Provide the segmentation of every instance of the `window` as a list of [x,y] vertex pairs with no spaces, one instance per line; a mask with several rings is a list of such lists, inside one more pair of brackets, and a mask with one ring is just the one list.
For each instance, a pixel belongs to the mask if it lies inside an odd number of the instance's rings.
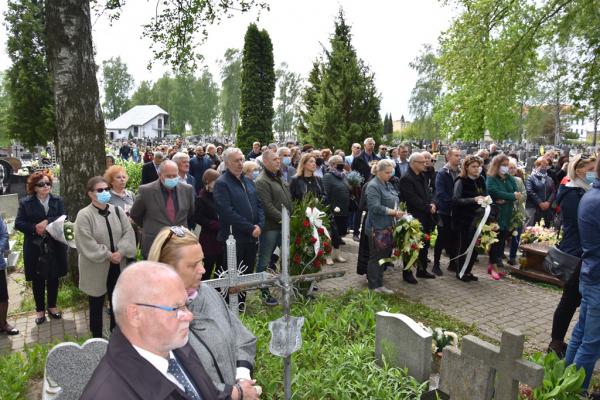
[[138,126],[134,126],[133,131],[133,132],[137,137],[138,131]]
[[158,126],[159,131],[161,128],[162,130],[162,121],[163,123],[162,119],[159,118],[157,122]]

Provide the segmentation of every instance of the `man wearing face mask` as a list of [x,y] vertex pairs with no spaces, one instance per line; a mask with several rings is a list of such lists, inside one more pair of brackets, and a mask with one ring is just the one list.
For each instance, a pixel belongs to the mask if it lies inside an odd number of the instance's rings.
[[180,182],[177,165],[174,161],[166,160],[159,167],[159,180],[139,187],[139,192],[130,211],[130,215],[134,222],[142,228],[142,238],[141,242],[142,256],[146,259],[153,241],[162,228],[166,226],[188,226],[194,214],[194,187]]
[[291,150],[287,147],[281,147],[277,150],[277,154],[281,161],[281,167],[280,169],[281,173],[281,177],[284,182],[289,185],[290,182],[293,176],[295,176],[296,172],[295,168],[291,164]]
[[527,194],[526,206],[527,222],[527,226],[532,226],[544,219],[545,225],[552,226],[554,214],[553,203],[556,197],[556,192],[554,182],[548,175],[548,162],[547,158],[541,157],[536,160],[534,169],[532,173],[527,179],[525,183]]

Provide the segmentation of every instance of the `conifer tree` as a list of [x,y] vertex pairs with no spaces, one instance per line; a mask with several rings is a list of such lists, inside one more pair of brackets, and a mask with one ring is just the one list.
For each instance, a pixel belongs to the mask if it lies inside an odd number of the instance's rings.
[[246,31],[242,62],[241,91],[240,118],[241,124],[237,134],[237,146],[245,152],[250,150],[253,141],[258,141],[265,145],[273,140],[272,123],[274,114],[273,101],[275,90],[275,75],[272,44],[268,32],[264,30],[259,30],[255,24],[251,24]]

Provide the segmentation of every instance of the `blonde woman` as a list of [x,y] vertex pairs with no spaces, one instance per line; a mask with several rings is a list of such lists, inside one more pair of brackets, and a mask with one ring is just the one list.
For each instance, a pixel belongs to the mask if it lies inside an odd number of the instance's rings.
[[297,201],[302,199],[307,192],[312,192],[318,199],[324,199],[325,191],[321,178],[315,175],[317,168],[316,157],[310,153],[305,153],[301,158],[297,168],[296,175],[290,182],[290,191],[292,196],[292,200]]
[[259,399],[257,389],[254,385],[255,381],[251,379],[256,350],[256,338],[241,322],[238,317],[231,313],[227,305],[219,293],[211,287],[201,284],[201,279],[204,272],[204,253],[195,235],[184,227],[165,227],[156,237],[149,252],[148,260],[160,262],[171,266],[181,277],[188,293],[188,309],[193,313],[194,317],[190,324],[189,342],[196,352],[207,372],[218,389],[235,400]]
[[245,161],[243,164],[242,173],[249,179],[253,181],[257,178],[260,172],[258,163],[254,161]]

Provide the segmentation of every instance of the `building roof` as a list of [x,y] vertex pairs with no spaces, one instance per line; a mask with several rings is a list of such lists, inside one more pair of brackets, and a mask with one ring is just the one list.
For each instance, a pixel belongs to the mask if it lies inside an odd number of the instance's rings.
[[139,105],[132,108],[111,122],[106,125],[106,129],[111,130],[124,130],[135,125],[143,125],[157,116],[161,114],[169,114],[157,105]]

